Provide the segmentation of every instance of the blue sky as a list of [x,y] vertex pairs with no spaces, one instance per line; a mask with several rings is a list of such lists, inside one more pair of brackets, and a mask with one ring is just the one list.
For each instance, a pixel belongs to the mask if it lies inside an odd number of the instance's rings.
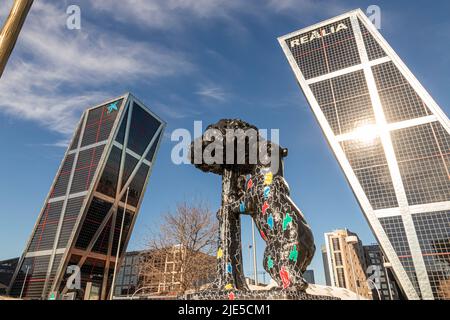
[[[0,82],[0,144],[2,148],[0,162],[0,260],[21,255],[65,150],[65,146],[84,108],[130,91],[168,122],[167,134],[159,154],[129,249],[142,249],[151,226],[157,224],[160,215],[174,208],[177,201],[207,201],[214,212],[220,204],[220,177],[204,174],[190,166],[175,166],[170,159],[171,148],[175,145],[168,136],[175,128],[186,128],[192,131],[194,120],[202,120],[205,126],[222,118],[240,118],[266,129],[279,128],[281,144],[291,150],[286,162],[286,178],[290,185],[293,199],[304,212],[314,232],[318,251],[312,264],[318,283],[325,283],[320,252],[324,232],[339,228],[348,228],[357,233],[365,244],[375,242],[371,231],[298,86],[277,41],[277,37],[358,7],[364,10],[371,4],[380,5],[382,12],[382,33],[445,111],[449,115],[450,31],[450,2],[443,1],[381,1],[261,0],[257,1],[213,0],[156,0],[60,1],[38,0],[34,5],[6,71]],[[65,9],[71,4],[80,5],[82,12],[82,30],[67,30]],[[250,221],[247,217],[243,221],[245,248],[250,242]],[[0,20],[2,24],[13,0],[6,0],[0,6]],[[250,273],[248,249],[244,249],[245,269]],[[263,242],[258,241],[260,271]]]

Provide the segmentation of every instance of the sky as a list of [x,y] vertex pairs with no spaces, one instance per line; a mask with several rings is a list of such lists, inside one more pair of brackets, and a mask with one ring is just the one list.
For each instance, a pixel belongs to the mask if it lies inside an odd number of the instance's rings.
[[[382,15],[381,32],[448,115],[450,110],[450,94],[448,76],[450,72],[450,25],[448,1],[402,1],[246,0],[147,0],[61,1],[39,0],[33,6],[0,84],[0,260],[20,256],[32,230],[75,127],[84,109],[130,91],[168,123],[167,129],[128,250],[143,249],[149,234],[164,213],[174,209],[178,202],[206,202],[214,213],[220,207],[221,177],[203,173],[189,165],[173,165],[170,155],[175,143],[170,140],[170,133],[179,127],[193,131],[194,121],[203,121],[204,127],[223,118],[240,118],[262,129],[280,129],[280,143],[290,151],[285,164],[286,179],[290,185],[292,198],[304,213],[314,232],[317,251],[310,268],[315,271],[316,282],[325,284],[320,248],[324,242],[324,233],[336,229],[347,228],[357,233],[365,244],[375,243],[374,238],[353,194],[297,84],[291,70],[277,41],[277,37],[356,8],[366,9],[371,4],[379,5]],[[243,218],[244,269],[249,276],[252,272],[248,249],[251,239],[249,218]],[[78,5],[81,9],[81,30],[69,30],[66,25],[68,5]],[[5,0],[0,3],[0,24],[4,22],[13,1]],[[262,272],[263,240],[257,241],[259,268]]]

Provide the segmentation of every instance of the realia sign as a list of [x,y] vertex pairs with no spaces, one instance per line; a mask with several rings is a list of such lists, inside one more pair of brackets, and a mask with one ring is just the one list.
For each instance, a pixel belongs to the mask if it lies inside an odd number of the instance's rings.
[[340,23],[337,25],[333,25],[325,27],[325,28],[312,31],[310,34],[306,35],[303,36],[298,39],[292,40],[290,44],[291,48],[294,48],[313,41],[317,39],[323,38],[336,33],[340,32],[340,31],[348,29],[347,25],[344,23]]

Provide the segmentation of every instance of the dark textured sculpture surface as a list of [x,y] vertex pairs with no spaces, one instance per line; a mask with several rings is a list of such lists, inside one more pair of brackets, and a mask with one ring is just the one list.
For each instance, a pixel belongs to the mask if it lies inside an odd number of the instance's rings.
[[[283,160],[287,155],[287,150],[265,140],[259,134],[256,142],[259,148],[267,148],[269,157],[277,150],[279,164],[275,173],[272,165],[258,158],[257,164],[252,164],[249,160],[250,141],[247,141],[245,159],[238,164],[207,164],[203,161],[195,161],[195,152],[203,154],[204,150],[214,141],[223,144],[223,158],[225,163],[227,143],[238,144],[225,138],[227,130],[257,130],[257,128],[241,120],[223,120],[207,128],[206,132],[212,130],[216,132],[214,140],[205,134],[200,141],[194,142],[191,149],[191,160],[197,168],[205,172],[211,172],[222,176],[222,205],[217,214],[220,224],[220,232],[217,256],[218,262],[218,271],[217,278],[211,290],[203,292],[203,297],[212,299],[223,297],[225,292],[229,299],[252,297],[245,281],[242,264],[242,253],[240,215],[249,215],[253,218],[262,238],[266,243],[266,248],[264,256],[264,268],[278,284],[280,293],[284,296],[295,296],[295,291],[304,298],[307,285],[302,275],[314,256],[315,248],[312,232],[301,212],[290,198],[290,191],[283,174]],[[222,141],[216,141],[220,138],[219,131],[222,135]],[[238,158],[237,154],[233,156],[234,160]],[[269,296],[273,297],[273,291]]]

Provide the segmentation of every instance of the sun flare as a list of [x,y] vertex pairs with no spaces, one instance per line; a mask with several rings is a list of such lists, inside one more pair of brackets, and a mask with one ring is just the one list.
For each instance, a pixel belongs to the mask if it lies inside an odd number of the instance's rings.
[[365,125],[356,129],[354,132],[355,139],[367,144],[372,143],[375,141],[375,140],[379,135],[378,129],[376,125]]

